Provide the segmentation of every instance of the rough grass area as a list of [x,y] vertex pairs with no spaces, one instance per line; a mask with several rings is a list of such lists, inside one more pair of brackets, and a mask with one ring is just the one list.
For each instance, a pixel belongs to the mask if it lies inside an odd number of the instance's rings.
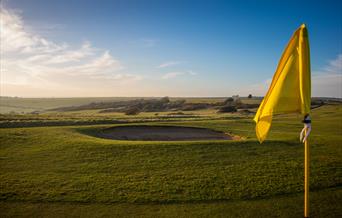
[[[0,202],[1,214],[2,217],[69,217],[90,217],[94,218],[101,217],[168,217],[221,217],[230,218],[243,217],[247,218],[254,217],[302,218],[303,199],[301,193],[296,195],[277,197],[266,199],[243,201],[224,201],[185,203],[165,204],[138,204],[118,203],[112,204],[90,203],[64,202],[46,202],[42,203],[24,202]],[[342,189],[326,189],[328,190],[313,192],[311,194],[311,210],[310,217],[341,217],[342,215],[340,204],[342,200]],[[320,202],[330,202],[323,204]]]
[[[112,214],[119,216],[170,217],[302,217],[303,167],[303,145],[298,142],[298,134],[302,127],[299,116],[288,115],[275,118],[269,139],[261,145],[255,140],[254,124],[250,118],[209,119],[161,122],[153,122],[159,125],[178,125],[208,128],[246,137],[245,141],[164,142],[116,141],[98,138],[82,133],[96,131],[99,126],[38,127],[32,128],[0,128],[0,216],[36,216],[45,214],[58,217],[70,211],[70,216],[94,217]],[[342,208],[337,202],[341,201],[342,169],[342,107],[338,105],[321,107],[313,110],[313,131],[310,139],[311,149],[311,163],[312,217],[340,217]],[[103,129],[115,125],[102,125]]]

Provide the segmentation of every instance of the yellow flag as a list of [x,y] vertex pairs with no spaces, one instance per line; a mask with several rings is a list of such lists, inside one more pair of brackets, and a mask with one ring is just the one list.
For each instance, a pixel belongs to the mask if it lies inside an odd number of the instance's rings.
[[310,57],[308,35],[306,26],[303,23],[295,32],[289,42],[280,60],[276,71],[273,77],[271,85],[266,95],[261,103],[254,119],[256,123],[256,136],[261,144],[266,138],[270,128],[272,120],[272,116],[276,114],[293,113],[299,113],[305,115],[310,113],[311,99],[311,87],[310,64]]

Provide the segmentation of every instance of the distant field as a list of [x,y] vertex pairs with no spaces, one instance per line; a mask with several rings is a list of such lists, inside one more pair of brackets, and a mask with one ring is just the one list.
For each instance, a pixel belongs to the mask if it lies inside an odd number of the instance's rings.
[[98,98],[100,97],[88,98],[90,97],[84,98],[24,98],[4,97],[0,97],[0,113],[17,112],[17,113],[26,112],[45,110],[58,107],[76,106],[86,104],[93,102],[99,102],[118,101],[135,99],[136,98],[120,97],[104,97]]
[[[29,113],[35,111],[42,111],[55,108],[62,107],[76,106],[88,104],[94,102],[104,102],[123,101],[127,101],[137,99],[141,99],[141,97],[104,97],[82,98],[26,98],[4,97],[0,97],[0,113],[8,113],[12,112],[19,113]],[[222,102],[227,98],[171,98],[171,101],[174,101],[183,99],[190,103],[213,103]],[[247,98],[242,98],[242,102],[258,103],[260,102],[260,98],[249,99]],[[143,99],[154,99],[152,98],[145,98]]]
[[[302,127],[301,117],[294,115],[279,116],[275,118],[269,139],[261,145],[256,141],[254,130],[253,114],[230,113],[218,114],[213,110],[186,111],[183,115],[169,115],[169,112],[150,112],[132,116],[115,113],[101,114],[96,111],[48,112],[42,114],[4,115],[0,118],[6,123],[47,122],[54,120],[60,122],[79,122],[86,120],[88,125],[82,125],[56,126],[51,122],[49,127],[15,128],[0,128],[0,217],[22,216],[27,217],[45,216],[58,217],[68,216],[79,217],[137,216],[142,217],[302,217],[303,167],[303,145],[298,142],[298,134]],[[322,106],[313,110],[313,131],[310,139],[312,160],[311,171],[311,204],[312,217],[341,217],[342,213],[341,203],[342,199],[342,146],[342,104]],[[165,142],[119,141],[93,137],[92,133],[108,127],[131,124],[136,125],[173,125],[208,128],[241,136],[244,140],[236,141],[213,140],[209,141]],[[98,120],[123,121],[119,124],[102,124]]]

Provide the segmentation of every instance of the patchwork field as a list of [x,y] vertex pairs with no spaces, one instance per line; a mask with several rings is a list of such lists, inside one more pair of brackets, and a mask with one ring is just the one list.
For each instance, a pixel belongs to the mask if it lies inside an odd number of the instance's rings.
[[[90,110],[66,112],[47,111],[40,114],[1,114],[0,143],[0,217],[169,217],[303,217],[303,146],[298,139],[302,126],[299,115],[276,116],[268,140],[262,144],[257,143],[254,132],[253,113],[217,113],[213,108],[179,113],[161,112],[144,112],[129,116],[118,112],[100,113],[96,110]],[[342,108],[342,104],[327,104],[312,110],[313,130],[310,138],[311,152],[311,217],[342,217]],[[239,137],[239,140],[163,141],[144,141],[114,140],[95,137],[99,132],[112,127],[132,125],[153,126],[174,126],[206,128]],[[30,122],[36,122],[35,127],[25,127]],[[201,103],[207,100],[196,99]]]

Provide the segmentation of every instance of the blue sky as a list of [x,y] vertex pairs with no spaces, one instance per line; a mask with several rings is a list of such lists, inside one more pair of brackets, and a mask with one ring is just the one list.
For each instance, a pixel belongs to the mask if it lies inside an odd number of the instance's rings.
[[[4,57],[1,95],[11,95],[31,97],[115,96],[230,96],[235,94],[246,95],[250,93],[264,96],[283,50],[295,29],[305,22],[308,26],[310,39],[313,82],[313,95],[341,97],[342,76],[342,1],[174,1],[86,1],[69,1],[8,0],[2,2],[2,23],[9,31],[3,31],[4,42],[10,42],[11,36],[17,43],[5,45],[2,53]],[[15,24],[20,27],[13,30],[11,24]]]

